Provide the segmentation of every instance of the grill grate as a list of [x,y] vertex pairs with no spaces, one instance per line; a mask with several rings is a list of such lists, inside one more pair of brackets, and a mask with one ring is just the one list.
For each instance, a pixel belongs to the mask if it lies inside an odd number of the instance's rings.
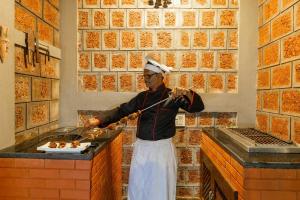
[[261,145],[274,145],[285,146],[289,146],[290,144],[274,137],[272,136],[252,128],[231,128],[231,130],[232,130],[254,141],[255,141],[256,144]]

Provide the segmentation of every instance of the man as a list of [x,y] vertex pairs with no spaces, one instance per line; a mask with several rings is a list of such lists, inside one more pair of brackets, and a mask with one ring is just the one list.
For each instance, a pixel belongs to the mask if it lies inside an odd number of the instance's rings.
[[132,113],[140,111],[158,102],[167,98],[171,94],[173,99],[167,103],[162,103],[141,112],[138,118],[137,125],[136,141],[134,147],[129,176],[128,197],[129,200],[175,200],[176,196],[176,191],[177,165],[175,148],[171,139],[175,134],[175,118],[180,107],[189,112],[199,112],[204,109],[204,105],[200,96],[191,90],[188,90],[176,88],[173,90],[166,88],[163,82],[163,73],[170,73],[170,68],[151,59],[147,58],[147,63],[144,70],[144,81],[149,90],[140,93],[128,102],[121,105],[113,110],[105,111],[98,116],[94,118],[89,119],[87,126],[93,125],[96,126],[105,126],[122,118]]

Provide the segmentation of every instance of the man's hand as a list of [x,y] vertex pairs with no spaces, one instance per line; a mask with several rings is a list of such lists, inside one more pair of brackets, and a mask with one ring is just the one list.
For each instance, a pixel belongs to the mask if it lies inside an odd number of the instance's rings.
[[92,117],[94,118],[90,118],[84,122],[84,127],[89,128],[87,127],[92,127],[100,125],[100,120],[96,118]]
[[172,91],[172,98],[175,99],[179,97],[185,96],[189,98],[189,100],[192,100],[192,95],[190,91],[186,89],[177,87],[175,87]]

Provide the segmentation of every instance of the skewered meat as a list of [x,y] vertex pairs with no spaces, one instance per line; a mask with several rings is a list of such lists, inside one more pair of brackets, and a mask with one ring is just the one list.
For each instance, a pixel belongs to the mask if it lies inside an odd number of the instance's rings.
[[135,119],[139,116],[140,112],[136,112],[131,114],[127,117],[131,120],[134,120]]
[[128,119],[129,118],[125,116],[125,118],[124,116],[121,120],[120,118],[120,122],[124,124],[127,123]]
[[49,147],[52,148],[56,148],[57,147],[57,143],[55,142],[50,142]]
[[71,147],[73,148],[77,148],[77,146],[80,146],[80,142],[77,140],[73,141],[72,140]]
[[62,141],[60,143],[59,141],[59,146],[57,147],[61,148],[64,148],[66,146],[66,142]]
[[106,127],[110,130],[115,130],[116,128],[116,124],[114,123],[110,124]]

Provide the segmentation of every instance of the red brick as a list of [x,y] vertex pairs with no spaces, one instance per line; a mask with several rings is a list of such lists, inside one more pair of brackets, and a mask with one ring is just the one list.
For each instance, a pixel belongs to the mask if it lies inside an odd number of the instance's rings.
[[295,1],[296,0],[282,0],[281,3],[281,10],[283,10],[287,8],[292,5]]
[[46,188],[57,189],[75,189],[75,181],[73,180],[45,180],[45,184]]
[[279,112],[279,92],[277,91],[264,91],[262,94],[262,108],[263,110],[275,112]]
[[60,160],[46,159],[45,162],[45,168],[62,169],[74,169],[75,165],[75,161],[73,160]]
[[188,131],[189,139],[189,144],[191,145],[195,145],[200,146],[201,142],[202,134],[200,130],[190,130]]
[[10,197],[6,199],[13,199],[18,198],[22,199],[28,197],[29,197],[29,193],[28,189],[24,188],[20,188],[16,189],[16,188],[0,187],[0,198],[3,199],[6,197]]
[[280,191],[262,191],[261,194],[261,198],[264,200],[296,200],[297,193],[296,192]]
[[34,159],[18,158],[16,159],[15,160],[15,167],[18,168],[44,168],[44,159]]
[[61,190],[60,193],[60,197],[63,199],[89,199],[90,197],[90,192],[88,191],[71,190],[70,190]]
[[279,66],[273,67],[271,70],[272,78],[271,82],[272,84],[272,88],[279,88],[290,87],[291,85],[291,63],[287,63]]
[[176,196],[179,197],[192,197],[193,195],[193,187],[177,187],[176,192]]
[[185,146],[186,142],[186,137],[187,137],[185,133],[185,130],[183,129],[177,129],[176,132],[175,136],[173,137],[173,141],[176,146]]
[[134,150],[130,147],[131,148],[125,147],[127,148],[123,148],[123,154],[122,152],[123,158],[123,164],[128,164],[128,166],[131,162],[131,159],[133,151]]
[[46,183],[45,179],[39,179],[25,178],[27,179],[23,178],[19,178],[15,179],[10,179],[14,181],[14,187],[19,188],[45,188],[46,186],[45,181]]
[[260,179],[261,177],[261,169],[257,168],[245,168],[244,178],[247,179]]
[[300,27],[300,3],[298,2],[294,7],[294,31],[298,30]]
[[75,168],[78,169],[82,169],[87,170],[91,169],[91,165],[92,165],[91,161],[87,160],[76,160],[75,163]]
[[49,169],[29,169],[29,176],[32,178],[45,178],[58,179],[59,177],[59,170]]
[[59,190],[57,189],[30,189],[30,197],[35,198],[54,198],[58,199],[59,197]]
[[287,90],[282,92],[281,107],[282,112],[286,113],[297,114],[295,115],[300,115],[300,91],[298,90]]
[[59,177],[63,179],[76,179],[81,180],[79,179],[88,180],[90,177],[90,171],[86,170],[59,170]]
[[280,190],[280,188],[278,180],[262,180],[250,179],[246,179],[245,182],[245,189],[248,190],[272,190],[276,191]]
[[180,164],[186,165],[184,164],[192,164],[192,153],[191,149],[185,148],[180,148],[182,149],[178,149],[178,158],[180,162]]
[[12,167],[12,169],[15,165],[15,159],[13,158],[0,158],[0,168],[8,167]]
[[17,178],[27,178],[29,174],[29,173],[28,169],[23,169],[7,168],[1,168],[0,171],[0,177],[3,178],[8,178],[12,177]]
[[122,170],[122,183],[124,184],[128,184],[129,177],[129,173],[130,171],[129,167],[123,167]]
[[261,110],[262,106],[262,102],[261,104],[262,100],[262,96],[260,92],[258,91],[257,90],[256,97],[256,110]]
[[189,170],[187,171],[188,183],[195,184],[199,184],[200,182],[200,172],[197,168],[197,170]]

